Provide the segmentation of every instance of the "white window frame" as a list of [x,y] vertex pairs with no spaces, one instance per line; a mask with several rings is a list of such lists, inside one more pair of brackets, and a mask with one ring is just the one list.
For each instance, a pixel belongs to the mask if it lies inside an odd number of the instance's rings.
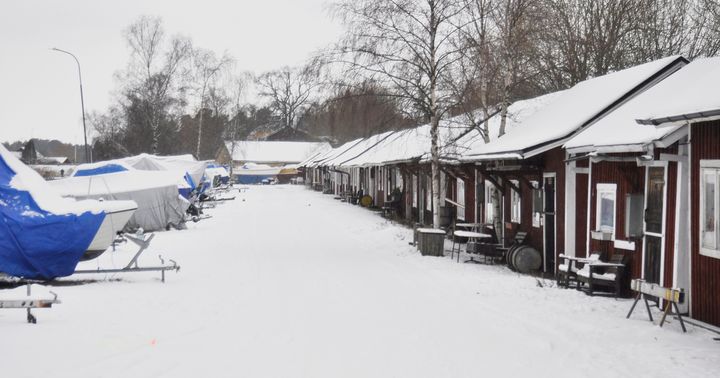
[[432,211],[432,179],[430,175],[425,175],[424,178],[426,184],[425,187],[426,188],[425,193],[425,210],[428,211]]
[[[522,206],[522,202],[520,192],[513,188],[511,190],[511,222],[514,223],[520,224],[521,222]],[[515,180],[509,180],[514,186],[519,188],[519,181]]]
[[465,183],[463,179],[457,177],[456,186],[456,201],[460,206],[457,207],[457,220],[466,220],[465,196]]
[[489,180],[485,180],[484,200],[485,208],[485,223],[492,223],[494,216],[493,212],[494,210],[492,202],[492,191],[496,189],[493,184]]
[[[720,160],[700,160],[699,189],[700,193],[699,212],[699,238],[700,254],[706,256],[720,259],[720,233],[718,229],[720,225],[720,167]],[[715,243],[715,248],[709,248],[705,246],[704,241],[703,226],[705,223],[704,215],[705,216],[704,206],[706,197],[704,181],[705,175],[709,171],[715,175],[714,223]]]
[[[615,240],[617,224],[617,207],[618,203],[617,198],[617,184],[611,183],[598,183],[596,186],[596,199],[595,203],[596,207],[595,228],[597,230],[611,233],[611,240]],[[604,193],[610,193],[613,197],[613,225],[611,229],[607,228],[601,228],[602,205],[602,198]]]
[[412,176],[412,191],[413,189],[412,196],[413,194],[412,201],[412,207],[414,208],[418,208],[418,197],[419,183],[418,176],[414,174]]
[[530,182],[532,187],[531,193],[532,213],[532,227],[537,228],[542,227],[543,223],[543,219],[544,207],[543,209],[544,202],[544,198],[541,202],[540,209],[536,208],[536,192],[539,192],[541,196],[544,196],[543,188],[541,186],[540,182],[534,180]]

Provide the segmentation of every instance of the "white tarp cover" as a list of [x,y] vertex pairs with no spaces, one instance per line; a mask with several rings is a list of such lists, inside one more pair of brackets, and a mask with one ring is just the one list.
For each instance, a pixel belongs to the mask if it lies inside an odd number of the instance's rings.
[[175,172],[179,183],[183,181],[186,173],[190,175],[196,186],[199,185],[202,180],[207,164],[205,161],[196,161],[192,155],[162,156],[152,155],[143,153],[138,155],[121,159],[118,160],[123,162],[136,169],[151,171],[158,171],[165,170]]
[[138,208],[125,227],[126,231],[132,231],[142,227],[146,231],[164,230],[169,225],[178,225],[183,222],[189,203],[179,195],[175,175],[171,172],[132,170],[95,176],[73,177],[49,182],[54,188],[64,196],[80,199],[131,200],[137,202]]

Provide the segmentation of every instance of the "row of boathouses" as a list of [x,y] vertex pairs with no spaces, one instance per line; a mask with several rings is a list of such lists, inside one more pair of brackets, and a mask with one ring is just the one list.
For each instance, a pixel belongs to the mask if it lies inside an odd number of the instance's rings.
[[442,170],[440,204],[434,204],[430,179],[430,125],[382,133],[318,152],[300,164],[308,184],[327,193],[355,198],[364,197],[367,205],[378,208],[397,206],[397,218],[412,224],[431,224],[433,206],[439,206],[445,228],[462,221],[491,224],[501,240],[509,240],[519,231],[527,233],[527,243],[542,253],[542,272],[553,276],[563,262],[562,256],[586,257],[597,251],[606,259],[620,254],[628,264],[628,276],[684,290],[687,296],[681,310],[698,320],[720,327],[720,211],[720,95],[720,58],[697,59],[693,63],[678,55],[583,81],[566,90],[516,102],[509,107],[505,134],[498,138],[500,121],[499,113],[481,121],[491,131],[487,143],[478,129],[463,126],[461,116],[442,121],[439,130]]

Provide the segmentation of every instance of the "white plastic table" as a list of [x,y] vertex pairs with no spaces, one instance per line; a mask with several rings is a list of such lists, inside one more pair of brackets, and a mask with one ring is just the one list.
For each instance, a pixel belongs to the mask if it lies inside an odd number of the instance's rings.
[[[451,259],[453,256],[453,254],[457,253],[457,260],[459,263],[460,252],[460,248],[459,244],[464,244],[458,242],[455,238],[466,238],[469,240],[465,244],[466,253],[468,253],[467,246],[470,241],[476,241],[479,239],[491,238],[491,235],[483,233],[471,231],[459,230],[455,230],[453,233],[453,246],[451,252]],[[477,261],[472,258],[465,262],[473,262]],[[457,252],[454,248],[457,243],[458,247]]]

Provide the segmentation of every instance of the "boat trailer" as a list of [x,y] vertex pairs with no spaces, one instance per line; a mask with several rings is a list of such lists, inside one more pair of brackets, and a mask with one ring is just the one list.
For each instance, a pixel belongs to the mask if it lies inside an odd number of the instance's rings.
[[54,297],[51,299],[46,299],[30,298],[31,292],[31,285],[33,284],[27,283],[27,299],[0,299],[0,309],[26,309],[27,313],[27,322],[33,324],[37,324],[37,318],[32,314],[31,309],[36,308],[50,308],[54,304],[58,304],[62,302],[57,299],[57,294],[51,291],[50,292]]
[[177,272],[180,270],[180,266],[172,259],[169,260],[171,264],[167,265],[161,255],[158,255],[161,265],[157,266],[142,267],[138,265],[138,259],[143,252],[148,248],[155,234],[151,234],[146,239],[143,234],[136,236],[124,233],[123,238],[131,241],[136,244],[139,248],[137,252],[127,265],[123,268],[105,269],[100,268],[96,269],[76,270],[74,274],[122,273],[143,272],[155,271],[161,273],[161,282],[165,283],[165,272],[173,270]]

